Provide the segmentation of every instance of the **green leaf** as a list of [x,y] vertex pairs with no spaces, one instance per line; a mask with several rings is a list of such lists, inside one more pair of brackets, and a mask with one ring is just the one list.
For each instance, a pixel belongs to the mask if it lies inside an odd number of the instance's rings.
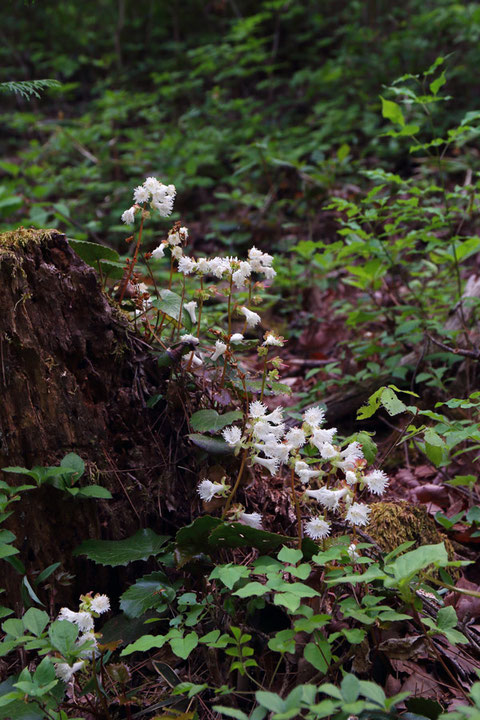
[[[180,315],[180,308],[182,305],[182,299],[180,295],[168,289],[160,290],[160,299],[153,301],[153,305],[166,315],[178,322]],[[189,317],[183,307],[182,310],[182,321],[185,316]]]
[[302,551],[298,549],[289,548],[285,546],[280,550],[277,556],[278,560],[282,562],[287,563],[294,565],[302,559],[303,555]]
[[120,256],[116,251],[108,247],[95,243],[67,238],[69,244],[79,257],[83,259],[85,263],[93,267],[97,268],[99,259],[106,259],[112,261],[120,261]]
[[285,703],[279,695],[275,693],[264,691],[256,691],[255,696],[258,703],[270,711],[278,713],[285,711]]
[[425,569],[431,565],[438,567],[445,567],[448,563],[448,555],[443,542],[435,545],[426,545],[410,551],[399,557],[392,563],[386,567],[386,572],[393,572],[394,578],[387,577],[385,580],[385,587],[392,587],[401,582],[408,580],[420,571]]
[[176,547],[181,553],[193,555],[208,551],[208,538],[213,529],[223,524],[220,518],[205,515],[197,518],[189,525],[182,528],[177,532],[175,540]]
[[254,597],[262,596],[270,590],[264,585],[256,581],[252,581],[233,593],[235,595],[241,598]]
[[49,615],[44,611],[34,608],[29,608],[22,618],[25,628],[34,635],[38,637],[42,633],[49,621]]
[[135,652],[146,652],[154,648],[162,648],[169,639],[171,635],[167,634],[168,635],[144,635],[136,640],[135,642],[128,645],[121,651],[121,656],[125,656]]
[[305,648],[304,653],[305,659],[316,669],[324,674],[326,674],[331,661],[331,649],[329,643],[325,641],[320,641],[316,643],[308,643]]
[[257,529],[238,523],[223,523],[211,532],[208,542],[211,546],[236,548],[237,547],[254,547],[266,553],[270,552],[290,541],[291,543],[294,539],[290,537]]
[[22,620],[17,618],[10,618],[2,624],[2,628],[5,633],[12,636],[16,638],[23,636],[24,632],[24,625]]
[[36,669],[33,678],[34,682],[41,686],[44,686],[51,683],[56,680],[55,671],[54,666],[49,657],[44,657]]
[[227,587],[232,590],[237,581],[243,578],[249,577],[251,571],[247,567],[240,565],[235,565],[231,563],[221,566],[216,566],[210,575],[210,579],[219,579]]
[[143,614],[149,609],[154,608],[158,608],[172,602],[176,593],[164,573],[158,571],[145,576],[139,579],[121,595],[120,603],[120,607],[127,616],[131,618],[138,617]]
[[381,404],[387,411],[391,416],[393,416],[408,410],[407,406],[399,399],[391,387],[384,387],[381,396]]
[[343,700],[347,703],[352,703],[356,701],[360,693],[360,683],[358,679],[355,675],[351,674],[347,674],[343,679],[340,686],[341,691]]
[[74,550],[73,555],[85,555],[91,560],[102,565],[109,565],[115,567],[121,565],[127,565],[128,563],[140,560],[147,560],[151,555],[155,555],[159,553],[162,547],[169,538],[165,536],[158,535],[150,529],[140,530],[128,539],[117,541],[87,540]]
[[231,708],[226,706],[218,705],[214,705],[212,709],[216,712],[221,714],[227,717],[234,718],[234,720],[249,720],[249,716],[242,711],[235,708]]
[[189,632],[186,636],[173,638],[170,641],[170,645],[172,650],[175,655],[185,660],[186,660],[192,651],[197,647],[199,640],[198,636],[196,632]]
[[217,432],[227,426],[231,425],[235,422],[242,419],[243,415],[240,411],[231,411],[220,415],[216,410],[210,409],[196,411],[191,417],[190,422],[192,429],[201,433],[209,431],[212,432]]
[[78,497],[87,497],[105,499],[112,499],[112,495],[110,491],[102,486],[95,485],[92,485],[80,488],[79,487]]
[[74,483],[84,474],[85,468],[85,463],[77,454],[72,452],[66,455],[61,461],[60,466],[67,470],[71,470],[75,472]]
[[269,640],[268,644],[268,648],[275,652],[285,653],[286,652],[293,654],[295,653],[295,631],[290,629],[286,629],[277,632],[274,637]]
[[380,96],[382,103],[382,116],[387,119],[391,120],[392,122],[401,126],[405,126],[405,122],[403,114],[401,109],[399,105],[395,102],[387,100]]
[[79,631],[77,625],[66,620],[59,620],[53,622],[50,626],[48,633],[51,642],[54,648],[58,650],[62,656],[66,658],[70,655],[76,653],[76,647],[75,642],[77,639]]
[[211,454],[223,455],[234,454],[234,448],[228,444],[221,438],[211,437],[201,434],[196,433],[187,435],[191,441],[198,447]]
[[443,71],[440,76],[430,83],[430,90],[433,95],[436,96],[440,88],[444,86],[446,84],[446,80],[445,71]]

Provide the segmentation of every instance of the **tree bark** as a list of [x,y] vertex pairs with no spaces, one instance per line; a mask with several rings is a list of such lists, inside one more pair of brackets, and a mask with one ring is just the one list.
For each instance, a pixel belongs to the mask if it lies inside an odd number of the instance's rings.
[[[17,536],[15,544],[31,578],[56,560],[64,563],[64,570],[72,570],[71,552],[82,540],[93,537],[122,538],[135,532],[154,505],[162,485],[164,446],[153,430],[153,411],[147,408],[146,401],[165,382],[148,347],[132,333],[127,316],[110,302],[100,286],[96,272],[79,258],[69,246],[65,236],[55,231],[21,230],[0,235],[0,385],[2,392],[0,407],[0,467],[13,466],[56,465],[69,452],[76,452],[87,464],[88,484],[95,482],[108,488],[115,498],[109,501],[79,500],[50,486],[24,493],[6,524]],[[99,590],[102,574],[91,577],[85,561],[77,560],[74,570],[81,575],[72,587],[71,593]],[[9,567],[0,584],[8,590],[1,600],[7,604],[18,600],[19,575]],[[29,480],[19,475],[0,473],[1,477],[12,486]]]

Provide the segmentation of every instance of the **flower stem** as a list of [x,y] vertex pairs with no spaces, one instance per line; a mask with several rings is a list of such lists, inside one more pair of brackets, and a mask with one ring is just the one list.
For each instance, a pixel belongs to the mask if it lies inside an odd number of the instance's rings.
[[137,243],[135,248],[134,255],[132,261],[129,266],[127,275],[124,280],[121,288],[119,300],[119,304],[121,305],[126,289],[130,281],[137,259],[142,236],[144,219],[144,214],[142,210],[142,215],[139,229]]
[[260,398],[260,402],[263,400],[265,387],[267,371],[268,347],[267,346],[264,360],[264,364],[262,377],[262,381]]
[[291,470],[291,483],[292,501],[296,510],[297,524],[298,544],[300,551],[302,547],[302,529],[301,512],[299,503],[298,498],[295,491],[295,480],[294,467]]
[[241,479],[245,465],[247,457],[247,448],[245,448],[243,454],[240,467],[237,476],[235,483],[229,495],[226,503],[222,513],[222,519],[223,521],[229,508],[233,500]]

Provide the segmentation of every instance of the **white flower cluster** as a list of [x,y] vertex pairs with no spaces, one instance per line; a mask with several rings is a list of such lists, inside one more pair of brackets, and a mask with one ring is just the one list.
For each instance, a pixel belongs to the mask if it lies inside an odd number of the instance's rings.
[[94,618],[106,612],[110,609],[110,600],[106,595],[96,594],[93,598],[90,594],[80,597],[81,601],[79,611],[75,612],[65,607],[60,610],[57,620],[63,620],[75,624],[78,628],[81,634],[76,641],[76,646],[78,649],[78,656],[83,659],[76,662],[71,666],[67,663],[57,662],[55,670],[57,676],[65,682],[69,682],[75,673],[84,667],[87,659],[94,653],[98,652],[97,648],[98,644],[94,629]]
[[166,241],[162,241],[158,247],[153,250],[151,254],[152,258],[157,259],[164,257],[165,253],[165,249],[170,248],[172,257],[179,261],[183,258],[183,251],[180,244],[186,244],[188,237],[188,229],[185,227],[174,227],[169,232]]
[[231,278],[234,285],[239,289],[244,288],[253,272],[264,275],[267,280],[271,280],[275,277],[276,273],[272,266],[273,258],[271,255],[262,252],[253,246],[249,251],[248,256],[248,261],[240,260],[236,257],[215,257],[211,259],[203,258],[196,260],[192,257],[184,256],[180,257],[178,265],[178,271],[185,275],[196,274],[200,276],[212,275],[218,279]]
[[[304,413],[302,426],[286,430],[283,420],[283,410],[280,406],[270,413],[262,402],[256,400],[249,407],[249,423],[244,436],[240,428],[233,426],[225,428],[222,432],[225,442],[234,448],[249,447],[251,451],[251,462],[266,468],[273,477],[281,466],[288,463],[302,484],[307,485],[312,480],[340,471],[343,475],[338,488],[334,489],[323,486],[318,488],[305,490],[305,497],[316,501],[326,511],[341,512],[345,520],[353,526],[367,526],[371,509],[366,504],[355,501],[356,485],[361,490],[367,488],[372,494],[383,495],[390,481],[382,470],[373,470],[365,474],[366,461],[359,442],[352,442],[342,450],[334,442],[337,428],[322,428],[325,418],[325,412],[319,407],[310,408]],[[305,533],[312,539],[321,539],[329,536],[331,525],[322,514],[308,520],[305,525]],[[300,449],[308,443],[320,456],[311,463],[301,458]],[[326,471],[323,467],[327,462],[329,466]]]
[[142,185],[135,188],[133,195],[135,204],[123,213],[121,217],[122,221],[128,225],[133,225],[136,212],[140,209],[140,205],[149,202],[152,208],[157,210],[162,217],[167,217],[172,213],[176,190],[174,185],[165,185],[161,183],[154,177],[148,177]]

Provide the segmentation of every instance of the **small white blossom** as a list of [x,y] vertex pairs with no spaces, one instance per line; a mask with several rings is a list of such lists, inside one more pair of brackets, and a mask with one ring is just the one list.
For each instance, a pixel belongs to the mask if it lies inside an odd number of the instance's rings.
[[305,484],[309,482],[311,478],[318,477],[321,473],[318,471],[312,470],[308,464],[303,461],[297,461],[295,464],[295,473],[299,478],[302,483]]
[[353,503],[350,507],[347,513],[346,518],[347,522],[349,522],[353,525],[360,526],[366,526],[369,521],[370,508],[366,505],[361,503]]
[[208,261],[208,270],[210,274],[212,274],[219,279],[221,279],[224,273],[231,270],[230,264],[226,258],[215,257]]
[[215,346],[215,350],[211,358],[212,361],[215,361],[226,352],[228,345],[219,340],[217,340]]
[[178,231],[184,243],[185,242],[186,242],[189,236],[188,229],[187,227],[180,227],[179,231]]
[[63,607],[60,611],[57,619],[60,620],[65,620],[69,622],[74,623],[76,622],[77,616],[78,613],[71,610],[69,608]]
[[58,620],[66,620],[69,622],[76,624],[81,632],[87,632],[94,629],[94,621],[90,613],[85,611],[75,612],[72,611],[67,608],[61,608],[60,612],[58,616]]
[[353,485],[357,483],[358,479],[356,473],[352,471],[348,470],[347,470],[345,474],[345,479],[348,485]]
[[191,301],[188,303],[184,304],[184,310],[189,314],[192,324],[196,324],[197,321],[196,316],[196,312],[197,302],[195,301]]
[[264,277],[268,280],[273,280],[277,273],[276,272],[273,268],[269,267],[262,267],[261,272],[266,276]]
[[279,406],[275,410],[268,414],[263,416],[263,420],[269,423],[277,425],[283,422],[283,407]]
[[150,197],[150,193],[148,189],[144,186],[139,186],[134,189],[134,199],[136,203],[144,203],[148,201]]
[[75,663],[71,666],[66,663],[56,663],[55,668],[55,673],[57,677],[67,683],[70,681],[74,674],[83,668],[86,662],[82,660]]
[[319,517],[310,519],[305,525],[305,532],[307,536],[314,540],[319,539],[323,539],[327,537],[330,533],[331,527],[329,523],[322,518]]
[[350,558],[353,562],[357,561],[361,557],[360,553],[357,552],[357,547],[355,543],[353,543],[348,547],[347,552]]
[[298,448],[302,447],[305,443],[306,439],[304,431],[300,428],[292,428],[286,434],[285,438],[288,444],[293,448]]
[[153,250],[152,255],[153,258],[156,259],[164,257],[164,253],[166,244],[165,243],[161,243],[158,247]]
[[76,646],[83,649],[78,653],[80,657],[90,658],[94,652],[95,656],[99,656],[98,646],[98,642],[96,637],[93,631],[89,631],[80,636],[76,642]]
[[177,231],[170,231],[168,234],[167,241],[170,246],[175,246],[180,245],[181,241],[181,237]]
[[254,445],[256,449],[263,452],[268,457],[277,459],[279,462],[281,464],[287,461],[289,456],[290,448],[289,446],[281,443],[277,443],[276,439],[273,437],[263,445],[258,443]]
[[252,311],[247,308],[242,306],[238,308],[238,311],[245,316],[248,329],[249,328],[253,328],[260,323],[261,319],[260,315]]
[[226,443],[230,445],[235,447],[241,443],[242,439],[242,432],[240,428],[233,426],[226,428],[221,432]]
[[180,341],[181,341],[195,345],[199,345],[199,338],[191,334],[186,333],[180,336]]
[[245,339],[244,338],[243,334],[239,333],[235,333],[231,336],[230,341],[230,343],[238,343],[243,341]]
[[357,466],[357,461],[363,459],[363,454],[361,446],[358,442],[351,442],[341,453],[343,460],[338,462],[337,463],[338,467],[342,469],[344,472],[356,470],[355,469]]
[[278,336],[274,333],[270,331],[266,333],[264,342],[261,344],[264,346],[277,346],[281,347],[284,345],[284,341]]
[[169,196],[165,196],[162,200],[154,198],[152,200],[152,206],[158,210],[159,214],[163,217],[167,217],[173,212],[174,197]]
[[262,515],[256,512],[252,513],[248,513],[242,512],[238,517],[238,522],[256,529],[263,530],[262,523]]
[[186,256],[182,256],[179,261],[178,266],[178,271],[186,276],[194,271],[196,266],[196,262],[190,257]]
[[107,595],[103,594],[98,594],[91,600],[90,607],[91,611],[95,612],[99,614],[102,614],[110,609],[110,601]]
[[218,483],[214,483],[207,479],[203,479],[199,484],[197,488],[197,491],[201,499],[207,502],[211,501],[213,497],[224,492],[225,486]]
[[249,411],[249,417],[255,419],[265,416],[267,411],[267,407],[260,401],[255,401],[250,404]]
[[348,492],[348,488],[344,488],[339,490],[330,490],[326,488],[321,488],[317,490],[307,490],[306,495],[316,500],[324,507],[332,510],[336,510],[340,501]]
[[336,428],[325,429],[315,428],[312,436],[309,441],[320,451],[322,447],[325,443],[333,444],[333,439],[337,432]]
[[326,442],[321,446],[320,453],[321,457],[326,460],[330,460],[339,456],[338,450],[330,443]]
[[183,255],[183,251],[181,247],[180,246],[176,246],[172,248],[171,253],[172,257],[178,261],[180,261]]
[[273,439],[278,441],[283,438],[285,427],[283,423],[276,426],[271,425],[262,418],[257,421],[253,429],[253,434],[256,439],[267,442]]
[[259,464],[268,469],[271,475],[275,475],[277,471],[279,466],[279,461],[275,458],[265,459],[255,455],[252,459],[252,464]]
[[264,272],[266,267],[271,267],[273,260],[273,256],[270,255],[259,250],[255,247],[252,247],[248,253],[248,258],[253,270],[256,272]]
[[303,415],[304,421],[314,429],[323,423],[325,418],[325,411],[316,405],[315,407],[309,408]]
[[194,367],[198,367],[203,365],[203,361],[200,357],[193,353],[192,353],[188,360],[189,365],[191,363]]
[[143,186],[149,193],[153,195],[157,194],[161,192],[162,184],[154,177],[148,177],[144,182]]
[[195,270],[198,274],[203,275],[207,274],[209,272],[209,268],[210,266],[209,261],[205,258],[200,258],[196,263]]
[[245,286],[247,278],[251,275],[252,269],[249,263],[245,261],[241,261],[239,264],[239,268],[232,275],[232,279],[237,288],[241,288]]
[[377,495],[383,495],[389,482],[389,479],[385,472],[381,470],[373,470],[362,479],[366,484],[369,490],[373,493]]
[[133,225],[135,216],[136,207],[132,205],[128,210],[124,211],[121,217],[122,221],[126,224],[129,225]]

